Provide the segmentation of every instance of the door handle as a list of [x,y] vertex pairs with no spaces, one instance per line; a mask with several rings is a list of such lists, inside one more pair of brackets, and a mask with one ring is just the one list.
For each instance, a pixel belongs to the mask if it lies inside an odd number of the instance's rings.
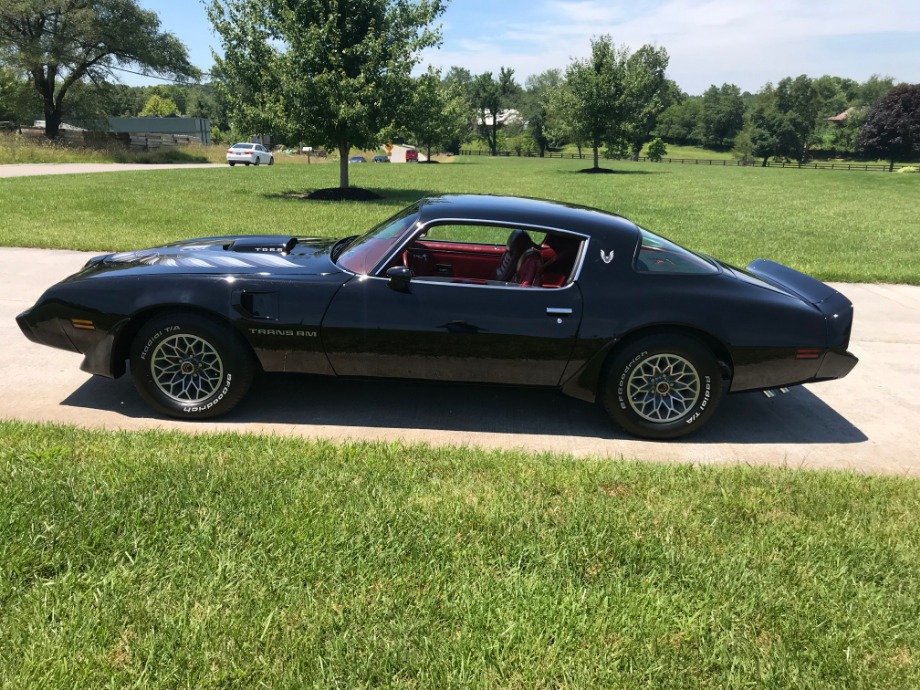
[[547,315],[554,316],[565,316],[570,315],[574,312],[571,308],[551,307],[547,307],[546,310]]

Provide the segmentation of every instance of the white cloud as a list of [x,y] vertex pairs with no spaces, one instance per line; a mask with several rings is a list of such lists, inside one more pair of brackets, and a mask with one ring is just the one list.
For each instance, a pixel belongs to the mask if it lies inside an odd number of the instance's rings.
[[475,39],[462,38],[460,27],[451,25],[441,50],[426,53],[426,60],[439,66],[462,65],[475,73],[507,66],[513,67],[519,80],[551,68],[563,68],[573,59],[588,55],[591,37],[609,33],[617,44],[625,44],[635,49],[647,42],[667,48],[671,57],[669,75],[685,90],[698,94],[711,83],[733,82],[752,92],[768,81],[805,73],[815,76],[827,73],[863,80],[874,73],[889,74],[901,80],[920,82],[920,3],[915,0],[879,0],[873,3],[862,0],[654,0],[627,4],[605,0],[535,0],[523,12],[518,5],[503,15],[499,9],[489,23],[492,33],[478,31]]

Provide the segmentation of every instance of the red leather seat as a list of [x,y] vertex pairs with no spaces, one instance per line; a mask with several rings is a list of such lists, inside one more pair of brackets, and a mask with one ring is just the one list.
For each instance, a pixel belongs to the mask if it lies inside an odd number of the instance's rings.
[[532,240],[526,231],[518,229],[510,233],[507,243],[507,248],[501,257],[496,273],[495,279],[499,281],[508,282],[512,281],[518,269],[519,262],[522,257],[527,251],[536,247]]
[[531,248],[526,251],[523,256],[519,259],[516,271],[512,281],[523,286],[527,286],[538,287],[542,286],[542,282],[544,263],[543,258],[539,250],[535,248]]

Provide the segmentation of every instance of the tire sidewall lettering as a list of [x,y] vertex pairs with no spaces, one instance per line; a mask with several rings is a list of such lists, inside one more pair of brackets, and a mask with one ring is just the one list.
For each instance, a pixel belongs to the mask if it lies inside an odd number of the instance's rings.
[[683,422],[689,425],[695,423],[702,415],[710,401],[712,388],[711,377],[707,375],[703,377],[704,381],[702,398],[698,403],[695,410],[692,415]]
[[203,412],[208,410],[219,404],[221,401],[227,394],[229,392],[232,380],[232,375],[228,373],[225,380],[224,385],[220,391],[206,403],[193,406],[182,407],[182,411],[185,413],[190,413]]
[[628,402],[626,398],[626,381],[630,373],[641,360],[649,354],[646,349],[632,358],[623,369],[617,383],[617,398],[619,406],[624,410],[628,410]]
[[147,358],[154,346],[164,335],[180,330],[180,326],[169,326],[161,329],[154,333],[147,341],[141,351],[140,358],[143,361],[147,361]]

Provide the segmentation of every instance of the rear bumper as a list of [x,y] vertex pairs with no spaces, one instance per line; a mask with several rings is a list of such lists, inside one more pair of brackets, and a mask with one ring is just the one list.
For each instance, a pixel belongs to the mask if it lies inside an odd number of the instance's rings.
[[826,353],[816,374],[813,381],[822,381],[838,379],[845,377],[855,367],[859,360],[856,356],[845,350],[834,350]]
[[847,375],[858,364],[858,359],[844,348],[837,348],[826,350],[819,356],[802,358],[797,357],[798,348],[745,348],[735,352],[734,370],[730,390],[732,392],[754,391],[784,387],[806,383],[839,379]]

